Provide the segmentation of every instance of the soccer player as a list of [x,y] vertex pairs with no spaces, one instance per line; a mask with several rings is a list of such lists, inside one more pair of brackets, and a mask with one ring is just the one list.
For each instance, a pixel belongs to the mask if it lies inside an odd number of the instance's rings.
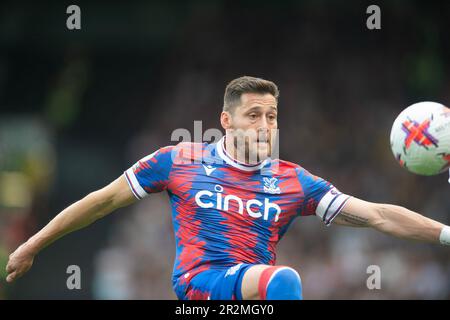
[[315,215],[327,225],[334,224],[357,227],[370,227],[395,237],[450,245],[450,231],[449,227],[400,206],[367,202],[340,192],[329,182],[312,174],[299,165],[273,158],[276,137],[279,91],[272,81],[246,76],[231,81],[226,88],[220,121],[227,134],[219,141],[211,144],[184,142],[159,149],[139,161],[112,183],[66,208],[37,233],[10,255],[7,267],[7,281],[12,282],[21,276],[30,268],[37,253],[63,235],[84,227],[115,210],[133,203],[155,192],[167,191],[170,198],[176,245],[176,259],[174,264],[172,282],[176,295],[180,299],[302,299],[302,287],[300,275],[292,267],[275,265],[276,245],[296,217]]

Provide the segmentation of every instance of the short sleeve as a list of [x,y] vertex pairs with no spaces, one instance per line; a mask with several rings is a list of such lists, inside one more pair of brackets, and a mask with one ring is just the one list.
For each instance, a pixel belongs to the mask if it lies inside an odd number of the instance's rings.
[[137,199],[141,199],[152,193],[160,192],[166,189],[169,183],[170,170],[171,170],[173,162],[172,157],[173,146],[168,146],[160,149],[140,160],[127,170],[124,173],[125,177],[132,192]]
[[296,169],[298,178],[303,190],[305,199],[304,200],[304,205],[302,209],[301,215],[317,215],[327,226],[330,225],[334,218],[339,214],[347,200],[351,197],[342,193],[329,182],[319,177],[312,174],[303,168],[300,167]]

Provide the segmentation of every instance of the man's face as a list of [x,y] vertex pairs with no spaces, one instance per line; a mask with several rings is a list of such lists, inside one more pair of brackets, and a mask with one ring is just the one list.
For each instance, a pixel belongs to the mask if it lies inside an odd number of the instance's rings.
[[245,93],[241,96],[241,104],[235,108],[230,117],[230,125],[226,133],[231,137],[233,137],[236,154],[234,155],[237,159],[242,161],[244,156],[246,161],[251,163],[258,162],[268,157],[272,154],[272,149],[276,137],[277,121],[277,101],[273,95],[269,94]]

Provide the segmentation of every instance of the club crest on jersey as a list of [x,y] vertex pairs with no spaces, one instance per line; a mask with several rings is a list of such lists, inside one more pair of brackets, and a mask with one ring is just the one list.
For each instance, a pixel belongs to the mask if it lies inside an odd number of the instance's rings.
[[264,192],[272,194],[280,194],[281,192],[280,188],[276,185],[277,183],[277,178],[272,177],[272,178],[263,177],[264,185]]

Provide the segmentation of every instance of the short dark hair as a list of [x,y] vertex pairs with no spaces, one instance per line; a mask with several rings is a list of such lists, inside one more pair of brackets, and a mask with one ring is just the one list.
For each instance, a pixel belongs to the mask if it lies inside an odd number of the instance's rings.
[[270,94],[274,96],[278,100],[279,95],[279,91],[277,86],[274,82],[260,78],[253,77],[249,76],[243,76],[238,78],[237,78],[228,83],[225,90],[224,99],[223,111],[226,111],[232,113],[237,105],[241,102],[241,98],[242,94],[247,93]]

